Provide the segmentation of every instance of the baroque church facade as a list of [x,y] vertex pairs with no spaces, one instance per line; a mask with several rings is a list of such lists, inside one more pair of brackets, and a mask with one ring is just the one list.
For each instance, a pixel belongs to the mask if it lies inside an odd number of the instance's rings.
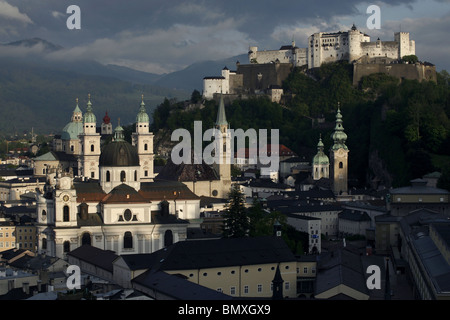
[[[84,116],[77,104],[70,123],[65,127],[61,136],[65,151],[77,159],[78,176],[74,176],[73,168],[64,167],[59,163],[49,171],[44,170],[46,183],[44,191],[37,195],[38,252],[54,256],[64,258],[67,253],[83,245],[87,244],[106,250],[112,250],[118,254],[137,253],[151,253],[175,242],[186,240],[189,228],[200,228],[200,197],[193,192],[183,182],[155,179],[153,172],[153,136],[149,128],[149,119],[143,100],[136,118],[136,129],[132,136],[132,143],[125,141],[122,128],[119,124],[115,129],[112,141],[102,146],[101,135],[96,129],[96,118],[89,98]],[[103,124],[110,124],[104,116]]]

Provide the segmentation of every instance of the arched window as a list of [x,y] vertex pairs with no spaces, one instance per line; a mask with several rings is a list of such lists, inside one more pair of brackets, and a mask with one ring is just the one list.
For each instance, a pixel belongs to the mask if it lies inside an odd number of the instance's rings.
[[125,182],[126,180],[126,175],[125,171],[121,171],[120,176],[120,180],[121,182]]
[[127,231],[124,235],[124,241],[123,239],[125,249],[129,249],[133,248],[133,238],[131,232]]
[[72,145],[70,147],[72,153],[74,150],[74,146]]
[[111,174],[109,170],[107,171],[106,172],[106,182],[110,182],[111,180]]
[[46,217],[47,213],[46,214],[46,210],[42,210],[42,216],[45,217]]
[[84,232],[86,233],[83,233],[81,241],[82,246],[83,245],[91,245],[91,236],[88,232]]
[[47,240],[48,239],[44,238],[42,240],[42,249],[45,250],[47,249]]
[[341,161],[339,164],[339,168],[342,169],[343,168],[343,164]]
[[63,252],[66,253],[70,252],[70,241],[64,241],[63,246]]
[[148,144],[144,144],[144,150],[147,151],[148,149]]
[[95,145],[91,144],[91,152],[94,152],[94,146]]
[[63,221],[66,222],[70,221],[70,219],[69,206],[65,205],[63,208]]
[[137,181],[137,170],[135,170],[134,173],[134,181]]
[[164,235],[164,245],[165,247],[169,246],[173,244],[173,234],[171,230],[167,230]]

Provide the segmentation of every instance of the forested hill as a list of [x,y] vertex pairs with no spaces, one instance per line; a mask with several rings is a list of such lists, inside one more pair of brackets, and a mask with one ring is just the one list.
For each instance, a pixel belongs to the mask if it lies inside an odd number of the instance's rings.
[[[284,144],[310,161],[316,152],[316,146],[321,133],[327,151],[332,144],[331,134],[334,128],[335,112],[339,101],[343,119],[343,125],[348,136],[347,144],[349,148],[349,174],[352,184],[371,187],[379,183],[389,186],[408,185],[410,180],[435,171],[450,172],[450,136],[449,75],[445,70],[439,73],[437,82],[422,82],[406,80],[401,81],[383,74],[374,74],[362,79],[358,87],[352,86],[352,65],[340,62],[325,65],[307,74],[299,68],[295,69],[283,85],[285,92],[293,93],[293,98],[283,107],[264,98],[257,98],[246,100],[237,100],[226,106],[226,114],[232,128],[280,129],[280,143]],[[204,107],[186,111],[185,103],[172,103],[168,99],[155,109],[153,129],[156,134],[163,127],[170,131],[181,127],[192,130],[194,120],[202,120],[204,130],[213,126],[217,111],[217,105],[212,101],[205,101]],[[192,100],[196,102],[199,98],[198,93],[194,92]],[[325,123],[318,124],[317,118],[325,117]]]
[[[148,112],[150,112],[167,97],[171,98],[184,99],[189,96],[188,92],[160,87],[149,84],[139,84],[109,76],[95,75],[99,72],[107,68],[97,63],[89,62],[78,62],[77,66],[85,68],[82,72],[76,72],[75,62],[65,69],[63,65],[38,63],[45,60],[36,60],[1,57],[0,62],[0,136],[16,133],[20,135],[24,132],[31,132],[32,127],[37,134],[59,133],[66,124],[70,121],[76,98],[79,98],[79,106],[84,113],[86,109],[87,96],[90,92],[94,111],[99,125],[107,110],[113,124],[117,126],[118,118],[125,124],[134,122],[143,93]],[[91,74],[86,69],[93,67]],[[120,75],[125,74],[122,69]]]

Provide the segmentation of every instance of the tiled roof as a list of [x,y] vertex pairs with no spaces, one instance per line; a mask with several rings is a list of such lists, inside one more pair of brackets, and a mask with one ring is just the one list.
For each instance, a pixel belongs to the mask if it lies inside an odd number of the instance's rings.
[[88,245],[84,245],[66,254],[68,255],[96,266],[113,273],[113,264],[112,266],[113,261],[119,257],[113,251],[105,250],[100,249],[93,246]]
[[191,164],[186,164],[184,163],[176,165],[169,159],[166,165],[162,169],[156,178],[162,180],[181,181],[179,182],[190,181],[201,181],[220,180],[215,170],[205,163],[203,160],[201,164],[196,164],[191,161]]
[[149,203],[150,201],[145,198],[137,191],[133,188],[125,184],[121,184],[115,188],[102,199],[101,203],[105,204],[120,203]]

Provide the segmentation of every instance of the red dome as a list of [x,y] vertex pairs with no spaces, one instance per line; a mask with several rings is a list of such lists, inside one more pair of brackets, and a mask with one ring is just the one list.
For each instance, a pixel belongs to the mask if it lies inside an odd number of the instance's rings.
[[106,113],[104,117],[103,118],[103,123],[105,124],[109,124],[110,122],[110,117],[108,115],[107,110]]

